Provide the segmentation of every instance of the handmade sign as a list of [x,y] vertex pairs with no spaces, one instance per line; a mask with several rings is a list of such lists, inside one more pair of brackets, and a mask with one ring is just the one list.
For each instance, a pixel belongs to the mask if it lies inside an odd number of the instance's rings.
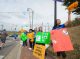
[[42,41],[45,41],[45,44],[50,44],[51,40],[50,42],[50,32],[43,32],[42,35]]
[[35,44],[34,48],[33,55],[40,59],[44,59],[45,57],[45,46],[41,45]]
[[36,43],[42,43],[42,32],[38,32],[36,35]]
[[22,33],[21,33],[20,37],[22,41],[26,41],[27,39],[27,38],[26,34]]
[[70,5],[69,5],[67,9],[70,11],[71,11],[77,8],[79,3],[78,2],[77,0],[76,2],[75,2]]
[[54,52],[64,51],[68,51],[73,50],[73,47],[69,36],[66,28],[61,28],[63,29],[59,29],[53,30],[51,32],[51,39],[53,44]]
[[30,33],[27,34],[27,35],[30,40],[31,38],[32,43],[34,40],[34,32]]
[[36,35],[36,43],[38,43],[49,44],[50,42],[50,32],[38,32]]

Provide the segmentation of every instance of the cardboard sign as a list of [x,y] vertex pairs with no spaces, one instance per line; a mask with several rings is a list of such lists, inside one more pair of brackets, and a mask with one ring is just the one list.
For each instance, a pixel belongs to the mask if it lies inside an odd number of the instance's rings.
[[27,38],[26,34],[22,33],[21,33],[20,37],[22,41],[26,41],[27,39]]
[[32,43],[34,40],[34,32],[30,33],[27,34],[27,35],[30,40],[31,38]]
[[38,32],[36,36],[36,43],[38,43],[49,44],[50,42],[50,32]]
[[75,2],[70,5],[69,5],[67,9],[70,11],[71,11],[78,7],[78,3],[79,4],[77,0],[76,2]]
[[45,44],[50,44],[50,32],[43,32],[42,35],[42,40],[44,40]]
[[73,50],[73,47],[69,36],[66,28],[61,28],[63,29],[59,29],[53,30],[51,32],[51,37],[53,44],[54,52],[64,51],[68,51]]
[[38,32],[36,35],[36,43],[42,43],[42,32]]
[[41,45],[35,44],[33,54],[34,56],[40,59],[44,59],[45,57],[45,46]]

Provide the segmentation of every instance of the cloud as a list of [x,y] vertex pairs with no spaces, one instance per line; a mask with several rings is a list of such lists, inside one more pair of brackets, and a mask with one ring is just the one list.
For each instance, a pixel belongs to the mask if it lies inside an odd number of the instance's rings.
[[[25,24],[29,24],[30,22],[29,16],[28,13],[24,13],[27,12],[27,8],[31,8],[34,12],[34,20],[33,18],[34,22],[34,25],[41,24],[43,23],[41,22],[43,22],[45,26],[48,22],[51,26],[52,25],[54,24],[54,1],[52,0],[0,0],[0,12],[6,12],[4,13],[0,13],[0,20],[2,20],[2,21],[14,24],[22,24],[20,25]],[[58,8],[57,13],[57,18],[61,19],[62,21],[63,24],[66,20],[67,22],[67,11],[66,11],[64,6],[62,6],[62,3],[58,2],[57,5],[57,10]],[[12,13],[7,13],[10,12]],[[71,15],[73,16],[73,14]],[[71,18],[73,19],[73,17]]]

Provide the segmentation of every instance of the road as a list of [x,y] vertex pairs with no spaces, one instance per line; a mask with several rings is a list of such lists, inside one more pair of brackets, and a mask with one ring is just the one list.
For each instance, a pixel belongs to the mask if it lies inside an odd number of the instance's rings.
[[6,39],[6,44],[0,51],[0,59],[2,59],[7,56],[10,52],[17,44],[18,43],[10,38],[7,40]]

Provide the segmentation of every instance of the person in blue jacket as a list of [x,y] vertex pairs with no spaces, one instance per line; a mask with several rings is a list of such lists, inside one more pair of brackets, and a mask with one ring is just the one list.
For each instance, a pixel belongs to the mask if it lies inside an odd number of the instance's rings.
[[[61,25],[61,20],[60,19],[56,19],[55,22],[54,26],[53,26],[52,30],[64,28],[68,25],[69,22],[70,24],[71,20],[68,20],[66,23],[62,24]],[[57,52],[57,55],[58,59],[66,59],[66,55],[65,51],[60,51],[62,52]]]

